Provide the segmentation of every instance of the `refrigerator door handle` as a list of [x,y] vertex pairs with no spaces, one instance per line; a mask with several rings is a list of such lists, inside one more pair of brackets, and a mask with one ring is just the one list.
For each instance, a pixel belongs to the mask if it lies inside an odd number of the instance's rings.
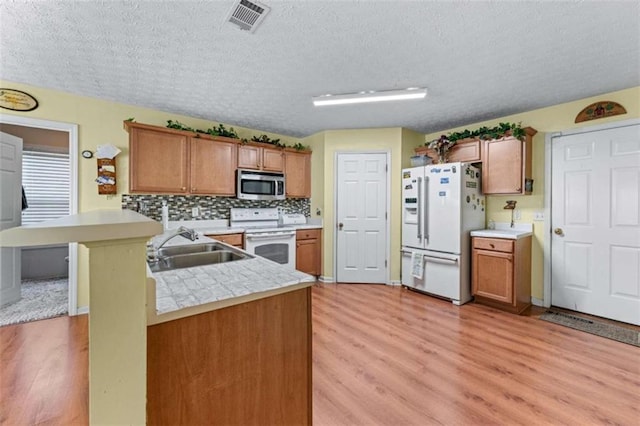
[[453,259],[441,257],[426,255],[424,255],[424,259],[427,261],[442,263],[454,264],[458,263],[458,259]]
[[425,207],[424,218],[422,218],[424,221],[424,238],[427,244],[429,239],[429,178],[425,176],[425,197],[424,195],[425,203]]
[[422,190],[421,192],[422,186],[422,177],[418,177],[418,181],[417,182],[418,186],[417,191],[418,195],[417,204],[417,210],[418,208],[417,215],[418,218],[417,223],[417,235],[418,239],[422,244],[422,225],[421,206]]

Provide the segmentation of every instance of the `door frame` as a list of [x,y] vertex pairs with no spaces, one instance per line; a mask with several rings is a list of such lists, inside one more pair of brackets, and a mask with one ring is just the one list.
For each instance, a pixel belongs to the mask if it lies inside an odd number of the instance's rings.
[[544,174],[545,178],[544,189],[544,226],[543,230],[544,234],[543,251],[543,299],[541,305],[547,308],[551,306],[552,269],[551,260],[551,234],[552,230],[551,213],[551,208],[553,200],[551,199],[552,177],[552,149],[553,139],[559,137],[585,133],[635,125],[640,124],[640,118],[621,120],[602,124],[570,129],[558,132],[547,133],[545,136],[545,167]]
[[386,177],[386,201],[385,206],[387,214],[385,229],[386,239],[385,256],[387,263],[386,267],[385,280],[385,285],[392,285],[390,278],[391,261],[390,254],[390,249],[391,245],[390,236],[391,208],[390,202],[391,198],[391,175],[392,171],[391,162],[391,150],[373,150],[355,151],[351,150],[341,151],[335,151],[334,156],[334,165],[333,204],[332,208],[334,213],[334,224],[332,225],[333,233],[333,281],[338,282],[337,267],[337,259],[338,255],[337,244],[337,237],[338,221],[337,217],[338,199],[338,163],[340,155],[359,154],[387,154],[385,159],[387,168]]
[[[70,184],[70,214],[78,214],[78,125],[70,123],[53,121],[21,116],[4,114],[0,114],[0,123],[50,130],[63,131],[68,133],[69,137]],[[68,286],[68,312],[69,316],[73,316],[78,315],[77,299],[78,281],[78,243],[69,243]]]

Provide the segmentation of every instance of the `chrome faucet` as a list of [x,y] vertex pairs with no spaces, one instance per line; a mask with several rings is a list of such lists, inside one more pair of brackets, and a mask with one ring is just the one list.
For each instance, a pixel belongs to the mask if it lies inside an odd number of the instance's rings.
[[157,246],[156,250],[159,250],[163,246],[170,240],[177,236],[181,236],[185,238],[192,240],[190,241],[194,241],[199,238],[194,229],[190,229],[183,226],[180,226],[176,231],[167,237]]

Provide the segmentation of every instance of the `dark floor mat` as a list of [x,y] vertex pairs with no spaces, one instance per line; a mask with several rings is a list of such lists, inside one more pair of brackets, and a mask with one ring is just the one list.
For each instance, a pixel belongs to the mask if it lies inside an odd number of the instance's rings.
[[640,347],[640,333],[631,329],[611,324],[595,321],[591,319],[583,318],[559,311],[552,310],[548,310],[539,317],[542,320],[558,324],[603,337]]

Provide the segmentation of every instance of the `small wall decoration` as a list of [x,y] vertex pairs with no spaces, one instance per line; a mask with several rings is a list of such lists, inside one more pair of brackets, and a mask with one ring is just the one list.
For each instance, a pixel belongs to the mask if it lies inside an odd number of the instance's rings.
[[17,90],[5,88],[0,88],[0,108],[2,108],[17,111],[30,111],[34,110],[38,107],[38,103],[36,99],[28,93]]
[[608,117],[627,113],[626,109],[621,105],[615,102],[609,101],[600,101],[591,104],[586,107],[576,116],[575,123]]
[[122,151],[113,145],[107,144],[109,145],[98,145],[96,153],[97,161],[97,167],[98,175],[96,181],[98,184],[98,193],[102,195],[115,194],[117,193],[116,179],[116,161],[115,157]]

